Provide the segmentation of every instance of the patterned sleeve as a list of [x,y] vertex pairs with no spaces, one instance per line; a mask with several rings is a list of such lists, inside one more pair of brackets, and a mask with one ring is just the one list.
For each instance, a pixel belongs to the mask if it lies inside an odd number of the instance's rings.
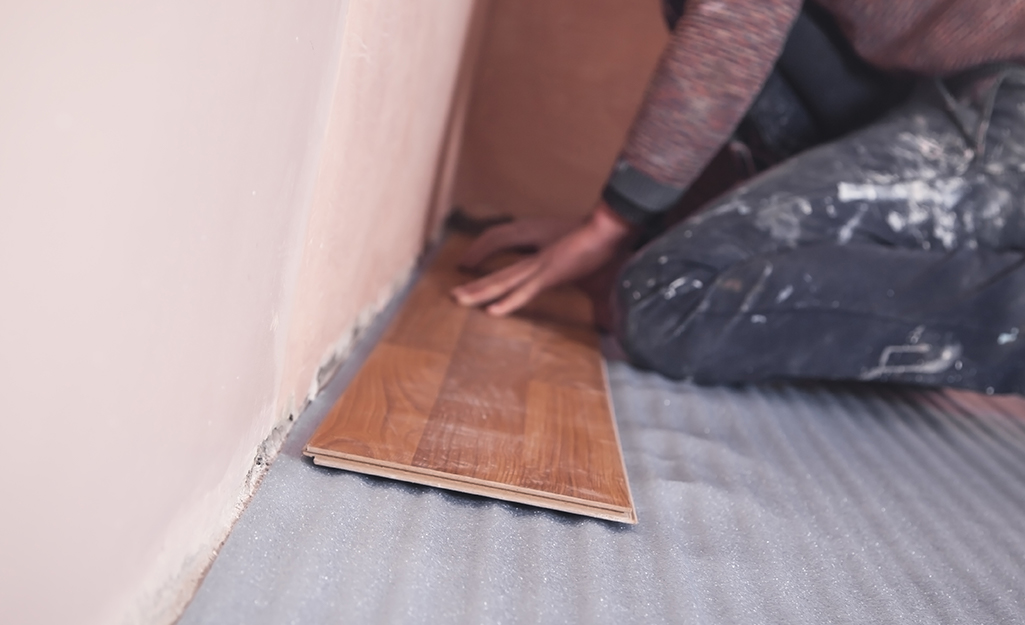
[[800,13],[802,0],[688,0],[650,83],[643,103],[602,195],[608,205],[630,222],[642,223],[671,207],[728,138],[761,88],[781,52],[791,26]]

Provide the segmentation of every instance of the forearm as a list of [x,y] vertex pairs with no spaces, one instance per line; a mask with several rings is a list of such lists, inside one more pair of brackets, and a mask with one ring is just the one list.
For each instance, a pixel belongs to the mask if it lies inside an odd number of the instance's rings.
[[671,206],[683,193],[733,131],[764,83],[782,49],[790,28],[800,11],[801,0],[734,0],[730,1],[690,0],[658,65],[641,108],[602,197],[620,215],[632,222],[639,223]]

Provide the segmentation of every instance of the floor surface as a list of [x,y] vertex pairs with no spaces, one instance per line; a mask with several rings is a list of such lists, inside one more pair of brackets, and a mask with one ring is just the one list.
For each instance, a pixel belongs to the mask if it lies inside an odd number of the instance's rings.
[[629,526],[313,466],[300,450],[347,382],[370,343],[365,343],[323,396],[303,414],[180,622],[184,624],[477,623],[1025,623],[1025,400],[954,393],[930,393],[881,387],[765,386],[745,388],[705,388],[667,381],[617,362],[610,363],[610,383],[640,525]]

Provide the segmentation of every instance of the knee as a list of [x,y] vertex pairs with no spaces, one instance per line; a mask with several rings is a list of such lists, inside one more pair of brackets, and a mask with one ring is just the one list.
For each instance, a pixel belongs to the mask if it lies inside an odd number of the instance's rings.
[[699,314],[709,288],[716,277],[715,272],[706,265],[688,260],[675,253],[652,246],[639,253],[621,271],[614,294],[615,328],[617,339],[634,364],[673,378],[687,377],[692,371],[684,345],[686,329],[694,315]]

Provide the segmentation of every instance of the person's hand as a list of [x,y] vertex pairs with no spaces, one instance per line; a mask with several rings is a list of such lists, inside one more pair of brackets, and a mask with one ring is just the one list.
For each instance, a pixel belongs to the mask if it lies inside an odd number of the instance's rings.
[[528,246],[540,248],[538,253],[489,275],[453,289],[451,294],[461,305],[474,306],[491,303],[486,308],[488,313],[499,316],[508,314],[522,307],[544,289],[581,278],[592,273],[614,258],[631,233],[630,226],[601,202],[588,219],[575,227],[563,222],[533,220],[504,224],[488,230],[467,251],[461,264],[472,268],[499,251]]

